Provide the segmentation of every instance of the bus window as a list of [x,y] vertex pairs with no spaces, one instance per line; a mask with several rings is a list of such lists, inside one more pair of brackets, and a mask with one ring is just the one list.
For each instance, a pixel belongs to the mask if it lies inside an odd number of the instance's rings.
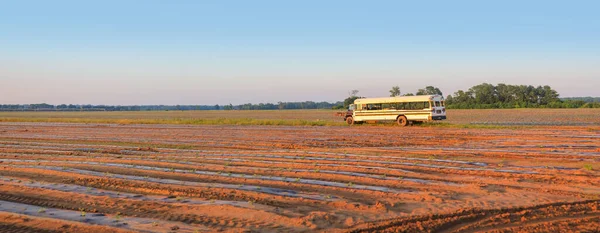
[[429,102],[415,102],[411,103],[413,107],[411,108],[414,110],[419,110],[429,108]]
[[387,103],[386,104],[382,104],[382,109],[385,110],[395,110],[396,108],[395,104],[391,104]]
[[411,103],[411,108],[412,110],[416,110],[422,108],[422,103],[420,102],[415,102]]
[[409,102],[411,103],[406,103],[408,104],[407,109],[409,110],[413,110],[418,108],[417,105],[417,103],[415,102]]
[[396,109],[401,110],[405,110],[406,108],[405,103],[396,103]]
[[435,101],[435,107],[441,107],[442,106],[440,102],[441,101]]

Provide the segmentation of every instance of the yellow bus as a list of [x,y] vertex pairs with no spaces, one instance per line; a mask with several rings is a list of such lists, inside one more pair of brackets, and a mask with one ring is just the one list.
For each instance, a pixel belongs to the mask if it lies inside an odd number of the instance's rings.
[[421,95],[417,96],[388,97],[382,98],[364,98],[356,99],[349,107],[344,120],[350,125],[357,123],[362,123],[368,121],[396,121],[398,125],[405,126],[412,122],[421,122],[438,120],[442,120],[446,119],[445,105],[443,96],[437,95]]

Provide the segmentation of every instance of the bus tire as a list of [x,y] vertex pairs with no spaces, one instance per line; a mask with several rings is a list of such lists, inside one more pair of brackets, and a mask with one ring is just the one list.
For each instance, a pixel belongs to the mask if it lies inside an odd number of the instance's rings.
[[406,117],[407,116],[400,115],[402,116],[398,116],[396,121],[399,126],[406,126],[408,125],[408,121]]
[[350,125],[354,125],[355,121],[354,123],[353,117],[347,117],[346,120],[347,124]]

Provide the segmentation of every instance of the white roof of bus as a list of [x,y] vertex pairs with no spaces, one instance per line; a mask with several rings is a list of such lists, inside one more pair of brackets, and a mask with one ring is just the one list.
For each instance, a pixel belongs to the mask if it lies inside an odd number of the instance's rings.
[[353,104],[360,104],[381,103],[407,102],[429,101],[433,99],[438,100],[443,100],[443,97],[439,95],[420,95],[416,96],[403,96],[393,97],[371,98],[364,98],[356,99]]

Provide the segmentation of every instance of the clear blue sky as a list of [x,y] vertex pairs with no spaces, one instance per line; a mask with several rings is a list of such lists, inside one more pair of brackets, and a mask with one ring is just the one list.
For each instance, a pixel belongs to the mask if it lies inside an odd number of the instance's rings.
[[399,85],[403,93],[412,92],[427,85],[438,86],[446,95],[484,82],[535,85],[549,84],[564,96],[600,96],[600,1],[309,1],[254,0],[184,1],[41,1],[16,0],[0,2],[0,103],[149,104],[229,104],[306,100],[333,101],[344,99],[350,89],[358,89],[363,96],[386,96],[391,86]]

